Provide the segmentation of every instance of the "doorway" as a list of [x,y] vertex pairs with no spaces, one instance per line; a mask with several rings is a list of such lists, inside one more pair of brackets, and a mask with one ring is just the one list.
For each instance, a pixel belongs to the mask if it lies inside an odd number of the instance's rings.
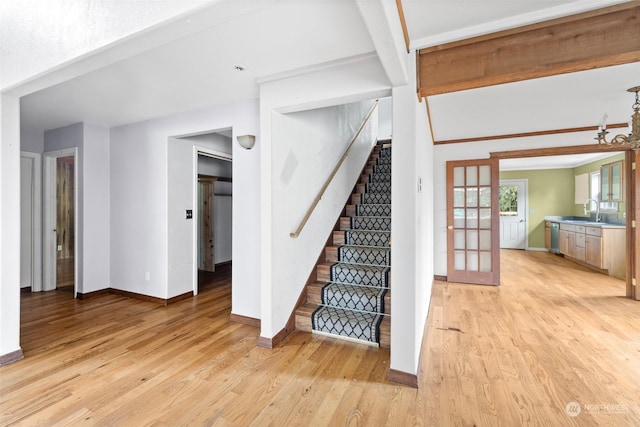
[[[524,222],[527,241],[525,248],[529,254],[538,251],[549,257],[548,261],[566,267],[568,276],[579,270],[583,270],[593,275],[593,286],[606,278],[619,283],[617,296],[630,296],[628,283],[619,272],[618,261],[623,262],[625,255],[625,236],[616,238],[616,248],[620,246],[622,251],[616,250],[616,265],[605,259],[605,254],[613,253],[614,246],[602,244],[610,233],[611,225],[624,227],[631,203],[624,203],[625,198],[619,198],[620,202],[606,202],[600,196],[601,182],[599,178],[601,169],[612,163],[627,163],[625,152],[606,150],[597,151],[591,147],[574,147],[570,154],[568,146],[557,153],[547,150],[525,150],[506,153],[493,153],[492,156],[500,158],[500,173],[501,183],[512,183],[519,180],[526,180],[527,194]],[[570,241],[573,251],[565,250],[564,254],[557,255],[551,254],[551,234],[552,226],[559,228],[560,224],[551,220],[577,221],[575,239]],[[521,219],[515,220],[514,208],[506,206],[515,199],[515,194],[504,194],[506,200],[500,209],[511,211],[501,217],[501,232],[503,220],[512,217],[517,224]],[[586,258],[586,246],[602,248],[602,252],[598,251],[598,257],[602,257],[602,266],[598,269],[599,263]],[[597,212],[603,222],[609,226],[589,230],[580,225],[580,221],[595,222]],[[501,258],[511,259],[510,246],[505,244],[501,234]],[[631,253],[626,244],[627,278],[631,261]],[[619,185],[628,200],[633,201],[631,193],[624,190],[624,185]],[[595,240],[598,244],[587,245],[585,239]],[[591,237],[588,233],[602,233],[602,237]],[[619,177],[629,181],[628,174],[623,172]],[[630,164],[624,167],[630,169]]]
[[44,230],[44,265],[43,290],[46,291],[58,289],[69,291],[75,297],[78,291],[77,286],[77,240],[76,236],[77,224],[77,148],[45,153],[44,196],[45,223]]
[[194,180],[195,203],[194,220],[195,271],[194,278],[194,296],[202,289],[217,282],[220,277],[228,278],[231,272],[232,254],[232,200],[233,196],[232,185],[232,162],[231,155],[213,150],[197,147],[196,152],[196,176]]
[[523,179],[519,180],[500,180],[499,189],[500,229],[500,249],[526,249],[528,236],[527,229],[527,180]]

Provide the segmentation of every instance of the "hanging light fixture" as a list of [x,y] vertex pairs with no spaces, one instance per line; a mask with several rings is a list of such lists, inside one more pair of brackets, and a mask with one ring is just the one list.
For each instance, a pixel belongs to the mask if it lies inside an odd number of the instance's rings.
[[640,86],[629,88],[627,92],[635,93],[635,101],[632,107],[634,112],[631,116],[631,131],[628,135],[618,134],[609,141],[606,140],[606,135],[609,133],[606,129],[606,113],[602,120],[597,138],[599,144],[604,144],[612,146],[619,145],[626,146],[632,149],[636,152],[640,151],[640,97],[639,99]]

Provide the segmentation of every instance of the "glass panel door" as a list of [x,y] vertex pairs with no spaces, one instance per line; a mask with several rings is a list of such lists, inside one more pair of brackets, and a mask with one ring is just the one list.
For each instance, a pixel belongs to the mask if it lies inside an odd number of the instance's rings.
[[499,274],[498,193],[498,168],[497,159],[468,161],[447,162],[448,251],[448,280],[467,283],[490,284],[499,284]]

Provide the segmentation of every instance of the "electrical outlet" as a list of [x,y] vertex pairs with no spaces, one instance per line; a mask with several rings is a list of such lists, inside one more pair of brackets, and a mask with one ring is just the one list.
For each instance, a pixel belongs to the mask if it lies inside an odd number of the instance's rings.
[[145,281],[150,281],[150,272],[145,272]]
[[57,251],[62,251],[62,245],[58,245],[57,247]]

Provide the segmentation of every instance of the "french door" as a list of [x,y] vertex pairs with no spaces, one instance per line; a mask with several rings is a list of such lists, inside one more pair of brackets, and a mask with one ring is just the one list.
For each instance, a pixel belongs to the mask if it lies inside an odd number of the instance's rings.
[[499,285],[499,200],[498,196],[499,170],[497,159],[481,159],[479,160],[455,161],[447,162],[447,271],[448,281],[477,284]]

